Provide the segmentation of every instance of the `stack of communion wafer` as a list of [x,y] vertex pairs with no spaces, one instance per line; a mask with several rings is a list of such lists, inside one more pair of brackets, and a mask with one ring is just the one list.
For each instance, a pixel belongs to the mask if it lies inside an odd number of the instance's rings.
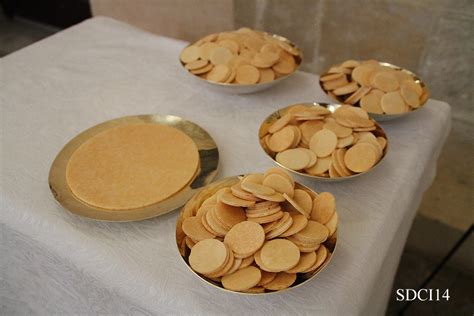
[[326,192],[318,194],[295,183],[289,174],[278,168],[272,168],[263,174],[250,174],[226,186],[202,193],[205,197],[197,202],[192,200],[185,207],[184,211],[188,216],[178,223],[177,234],[178,242],[190,248],[189,265],[193,270],[207,278],[219,283],[228,290],[252,293],[260,293],[285,289],[294,284],[299,273],[303,278],[311,276],[328,261],[336,241],[337,215],[334,195]]
[[287,42],[265,33],[246,28],[242,28],[232,32],[223,32],[209,35],[186,47],[181,53],[180,58],[186,69],[191,73],[209,81],[221,83],[248,84],[262,83],[271,81],[294,72],[301,59],[299,50]]
[[360,108],[344,105],[338,108],[333,113],[323,106],[295,105],[271,125],[260,136],[260,142],[265,151],[280,164],[290,169],[316,176],[336,178],[349,176],[370,170],[383,157],[387,142],[385,135],[368,116],[367,112]]
[[348,104],[359,106],[369,112],[379,114],[398,114],[411,111],[420,107],[428,100],[428,92],[424,91],[419,81],[415,79],[414,75],[403,70],[385,66],[374,60],[363,61],[347,60],[341,64],[331,67],[327,73],[323,74],[320,78],[321,85],[325,91],[336,99]]

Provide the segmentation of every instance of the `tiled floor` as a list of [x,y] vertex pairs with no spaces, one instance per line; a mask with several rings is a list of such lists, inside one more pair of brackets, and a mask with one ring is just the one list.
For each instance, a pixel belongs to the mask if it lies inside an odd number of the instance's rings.
[[[473,204],[472,200],[473,162],[474,143],[472,137],[474,133],[474,127],[468,121],[463,125],[455,124],[440,159],[438,174],[433,185],[426,194],[419,213],[425,214],[446,208],[464,209],[460,214],[465,214]],[[461,236],[463,232],[419,214],[414,223],[404,252],[400,263],[387,313],[395,316],[403,306],[405,302],[397,302],[395,292],[399,288],[417,288]],[[413,303],[406,311],[406,315],[433,314],[431,315],[459,314],[472,315],[474,311],[474,302],[473,298],[474,288],[474,236],[471,236],[448,264],[433,280],[428,287],[435,289],[450,289],[451,300],[447,303],[443,302],[431,303],[423,302]],[[4,56],[55,33],[57,29],[23,20],[10,21],[4,18],[0,11],[0,57]],[[462,227],[468,226],[464,217],[453,218]]]

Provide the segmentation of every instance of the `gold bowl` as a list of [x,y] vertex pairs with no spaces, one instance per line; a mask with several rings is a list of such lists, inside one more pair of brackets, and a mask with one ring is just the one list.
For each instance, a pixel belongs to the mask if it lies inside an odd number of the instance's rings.
[[[398,70],[408,75],[413,78],[413,80],[421,86],[423,91],[421,98],[420,106],[407,112],[405,112],[398,114],[380,114],[376,113],[368,112],[369,116],[376,120],[378,122],[387,121],[395,119],[406,116],[418,110],[428,101],[430,93],[428,88],[424,81],[418,76],[414,73],[404,68],[385,62],[378,62],[379,65],[391,68],[395,70]],[[321,89],[329,96],[343,105],[349,96],[350,95],[338,96],[335,95],[329,91],[325,90],[321,81],[319,79],[319,84]],[[322,74],[321,73],[320,78],[330,73],[326,72]],[[355,102],[354,106],[359,106],[359,102]]]
[[[384,149],[382,156],[376,164],[372,168],[367,171],[348,176],[333,178],[317,176],[302,172],[291,169],[277,162],[274,156],[263,146],[261,141],[259,141],[261,148],[265,153],[274,163],[288,171],[298,175],[324,182],[337,182],[355,178],[368,173],[375,169],[385,157],[389,147],[388,137],[382,127],[375,121],[374,122],[377,130],[371,131],[376,136],[382,136],[387,140],[387,144]],[[300,103],[287,106],[276,111],[269,115],[262,123],[259,129],[259,140],[266,135],[269,127],[277,120],[283,116],[295,105],[303,105],[308,107],[321,106],[326,108],[333,113],[343,105],[337,104],[318,103],[312,102],[314,103]]]
[[[182,229],[182,224],[185,219],[189,217],[194,216],[204,200],[211,196],[222,188],[231,186],[239,181],[244,175],[225,178],[214,182],[206,186],[192,197],[181,210],[176,223],[176,238],[177,248],[183,261],[190,271],[202,281],[208,285],[226,292],[243,295],[264,295],[278,293],[301,286],[306,283],[324,270],[331,260],[337,244],[338,227],[335,231],[323,244],[328,249],[328,255],[324,262],[315,271],[302,274],[298,273],[295,283],[286,289],[261,293],[252,293],[238,292],[226,289],[219,283],[208,278],[196,272],[190,267],[188,259],[190,250],[185,241],[185,235]],[[295,182],[295,188],[303,189],[310,194],[313,199],[318,195],[311,189],[299,183]]]
[[[205,85],[212,90],[225,93],[232,94],[249,94],[265,90],[270,88],[280,83],[285,80],[294,75],[301,65],[303,60],[303,56],[302,52],[298,47],[298,46],[286,38],[275,34],[271,34],[263,32],[273,38],[288,44],[299,51],[299,55],[293,57],[295,58],[296,66],[293,72],[287,75],[282,76],[272,81],[268,82],[252,84],[223,83],[217,82],[209,81],[193,74],[186,69],[184,63],[178,59],[183,71],[185,72],[193,78],[198,82]],[[195,43],[189,43],[183,50],[188,47]]]

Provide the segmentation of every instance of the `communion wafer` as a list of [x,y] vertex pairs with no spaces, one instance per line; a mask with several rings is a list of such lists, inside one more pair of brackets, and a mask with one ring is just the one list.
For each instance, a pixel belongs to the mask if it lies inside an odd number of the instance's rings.
[[222,285],[227,289],[236,291],[240,291],[247,290],[255,286],[260,282],[261,278],[261,273],[259,269],[255,267],[251,266],[246,268],[238,270],[232,274],[227,275],[222,278]]
[[265,234],[263,228],[257,223],[249,221],[245,221],[237,224],[227,233],[225,237],[224,242],[229,245],[234,253],[241,255],[248,256],[252,254],[258,250],[262,245],[265,239]]
[[301,254],[300,259],[297,265],[292,268],[285,271],[285,272],[290,273],[300,273],[311,268],[315,263],[317,259],[316,252],[312,251],[313,252],[309,252]]
[[196,241],[198,241],[210,238],[214,238],[216,236],[207,230],[206,230],[201,221],[201,218],[196,216],[192,216],[194,217],[189,217],[184,220],[182,225],[184,233],[191,238]]
[[290,196],[293,196],[294,192],[294,186],[288,178],[280,174],[270,174],[264,178],[263,185],[273,188],[276,192],[283,193],[285,193]]
[[318,222],[322,224],[326,224],[328,222],[335,212],[336,208],[334,195],[328,192],[323,192],[314,198],[312,211],[311,214],[311,219]]
[[292,225],[286,231],[279,236],[281,237],[285,237],[293,235],[297,233],[303,229],[307,224],[308,220],[306,216],[301,214],[293,214],[291,215],[293,222],[292,220]]
[[195,244],[191,251],[189,258],[189,262],[192,268],[199,273],[206,274],[212,273],[217,271],[225,265],[227,258],[228,254],[226,246],[221,242],[215,239],[205,239]]
[[260,256],[263,264],[269,269],[273,272],[279,272],[288,270],[295,266],[299,261],[300,256],[300,252],[298,248],[295,244],[290,241],[286,239],[275,239],[269,241],[264,244],[260,252]]
[[279,272],[273,280],[269,283],[264,285],[265,288],[269,290],[275,291],[282,290],[291,286],[296,280],[296,273],[293,273]]
[[90,138],[73,152],[66,166],[66,183],[76,198],[93,206],[110,210],[125,210],[148,206],[165,200],[185,187],[194,177],[199,165],[199,153],[196,145],[192,139],[180,130],[169,126],[142,123],[136,124],[124,125],[108,129]]

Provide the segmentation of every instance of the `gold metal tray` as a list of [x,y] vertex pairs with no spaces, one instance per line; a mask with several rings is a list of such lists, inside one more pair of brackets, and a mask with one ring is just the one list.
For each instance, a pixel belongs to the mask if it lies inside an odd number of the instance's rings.
[[[64,208],[75,214],[98,220],[107,221],[122,222],[143,220],[161,215],[176,209],[185,204],[199,189],[212,181],[217,172],[219,157],[218,149],[213,139],[204,129],[192,122],[176,116],[168,115],[163,116],[157,115],[139,115],[123,117],[104,122],[84,131],[68,142],[58,154],[52,164],[49,175],[49,186],[54,197]],[[199,153],[199,166],[197,172],[187,186],[172,196],[163,201],[145,207],[123,210],[108,210],[89,205],[76,198],[69,188],[66,179],[66,168],[69,160],[74,151],[87,140],[101,132],[109,128],[138,123],[146,123],[166,125],[176,128],[188,135],[197,145]]]
[[[182,67],[183,71],[184,71],[198,82],[205,84],[211,89],[216,91],[221,92],[232,94],[249,94],[261,91],[272,87],[294,75],[301,65],[303,60],[303,55],[301,49],[298,48],[298,46],[286,38],[275,34],[271,34],[264,32],[274,38],[284,42],[299,50],[299,55],[295,56],[296,66],[293,72],[287,75],[281,77],[275,80],[269,82],[252,84],[238,84],[224,83],[214,82],[208,81],[202,78],[191,73],[185,68],[183,63],[178,59],[178,61]],[[195,43],[189,43],[183,50],[188,47]]]
[[[274,163],[290,172],[306,177],[318,180],[322,182],[338,182],[346,180],[355,178],[368,173],[375,169],[381,162],[385,157],[388,151],[389,145],[389,141],[384,129],[375,121],[376,130],[372,131],[376,136],[382,136],[387,139],[387,144],[380,159],[372,168],[365,172],[355,174],[350,176],[334,178],[329,178],[311,175],[306,173],[301,172],[290,169],[276,161],[272,155],[265,150],[260,141],[259,142],[262,149],[265,153]],[[259,139],[264,136],[269,127],[277,120],[281,117],[285,115],[289,109],[295,105],[304,105],[309,107],[316,106],[322,106],[326,108],[331,112],[335,112],[337,108],[343,106],[339,104],[315,103],[317,102],[309,103],[302,103],[294,104],[278,110],[267,117],[262,123],[259,129]]]
[[[428,88],[423,80],[414,73],[406,69],[389,63],[383,62],[379,62],[379,65],[389,67],[396,70],[399,70],[409,75],[413,78],[415,82],[419,83],[423,90],[421,103],[419,107],[408,112],[397,114],[380,114],[368,112],[369,116],[379,122],[391,120],[406,116],[420,109],[428,100],[430,94]],[[320,88],[329,96],[343,105],[345,100],[348,96],[344,98],[330,93],[324,89],[321,81],[319,81]],[[321,77],[328,73],[320,74]],[[359,106],[358,102],[353,106]]]
[[[262,293],[248,293],[232,291],[224,288],[218,283],[195,272],[189,265],[188,258],[190,253],[190,249],[186,245],[184,241],[185,235],[181,227],[184,220],[189,217],[194,216],[197,210],[206,198],[210,197],[221,188],[230,186],[238,182],[243,175],[225,178],[208,185],[190,199],[181,210],[176,225],[176,237],[177,249],[184,262],[190,271],[202,281],[207,284],[214,287],[229,293],[254,296],[261,295],[268,295],[283,292],[300,286],[306,283],[324,270],[331,260],[336,249],[337,241],[338,229],[323,243],[329,252],[327,258],[319,268],[312,272],[303,274],[298,273],[297,278],[294,284],[288,288],[278,291],[273,291]],[[318,194],[311,189],[299,183],[295,182],[295,188],[304,189],[314,198]],[[336,226],[339,227],[339,221]]]

